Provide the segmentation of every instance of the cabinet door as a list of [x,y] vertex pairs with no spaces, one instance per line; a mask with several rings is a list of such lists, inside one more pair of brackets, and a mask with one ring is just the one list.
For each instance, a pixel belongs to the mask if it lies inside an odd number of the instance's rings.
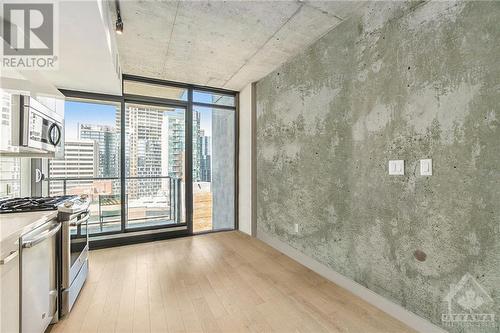
[[11,333],[19,333],[19,320],[20,322],[19,312],[19,258],[17,246],[15,244],[12,248],[0,254],[0,332]]

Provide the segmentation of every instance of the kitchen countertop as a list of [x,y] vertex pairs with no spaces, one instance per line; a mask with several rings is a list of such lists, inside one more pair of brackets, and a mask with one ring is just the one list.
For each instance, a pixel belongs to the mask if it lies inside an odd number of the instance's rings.
[[32,230],[57,217],[57,210],[53,210],[49,211],[26,212],[16,213],[0,214],[0,244],[7,239],[11,240],[12,239],[18,238]]

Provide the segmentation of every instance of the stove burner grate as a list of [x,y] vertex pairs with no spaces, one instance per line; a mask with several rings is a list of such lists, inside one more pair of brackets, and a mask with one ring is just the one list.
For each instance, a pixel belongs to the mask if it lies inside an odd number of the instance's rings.
[[78,197],[74,195],[64,195],[66,196],[44,197],[29,197],[0,200],[0,213],[26,212],[35,211],[49,210],[53,210],[57,209],[57,206],[66,201]]

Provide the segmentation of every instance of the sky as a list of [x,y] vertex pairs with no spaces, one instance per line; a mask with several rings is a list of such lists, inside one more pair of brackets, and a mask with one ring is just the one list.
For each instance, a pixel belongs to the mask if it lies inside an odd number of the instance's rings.
[[[78,124],[97,124],[102,125],[115,126],[115,119],[116,109],[114,104],[102,104],[77,101],[65,101],[65,136],[66,140],[76,140],[78,135]],[[212,108],[196,107],[195,110],[201,113],[200,127],[205,131],[205,136],[212,136],[212,131],[211,114]],[[200,95],[200,97],[197,101],[210,103],[208,96],[205,101],[205,95]]]
[[71,101],[65,101],[65,140],[73,140],[77,139],[78,131],[78,124],[85,123],[115,126],[115,116],[116,110],[114,105],[106,104],[99,104]]

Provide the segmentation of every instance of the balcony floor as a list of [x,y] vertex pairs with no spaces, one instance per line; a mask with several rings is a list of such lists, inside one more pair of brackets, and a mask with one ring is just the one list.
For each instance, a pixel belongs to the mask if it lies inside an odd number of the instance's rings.
[[[212,222],[212,194],[209,192],[203,192],[199,193],[195,193],[193,197],[194,199],[193,226],[193,231],[196,232],[211,231],[213,227]],[[131,220],[127,221],[127,228],[153,227],[165,225],[174,225],[176,221],[165,219],[145,219],[143,220]],[[91,234],[116,231],[121,230],[120,221],[105,221],[101,226],[101,224],[97,221],[92,221],[89,231]],[[97,207],[93,207],[92,215],[96,216],[99,214]]]
[[[172,220],[158,219],[153,220],[145,220],[127,221],[127,228],[131,229],[136,228],[154,227],[161,226],[174,225],[177,223]],[[92,223],[89,228],[90,235],[95,234],[110,232],[119,231],[121,227],[121,223],[118,221],[114,222],[107,222],[102,224],[102,226],[98,223]],[[212,230],[212,224],[211,219],[203,218],[196,218],[196,216],[193,220],[193,229],[195,233],[204,231],[208,231]]]

